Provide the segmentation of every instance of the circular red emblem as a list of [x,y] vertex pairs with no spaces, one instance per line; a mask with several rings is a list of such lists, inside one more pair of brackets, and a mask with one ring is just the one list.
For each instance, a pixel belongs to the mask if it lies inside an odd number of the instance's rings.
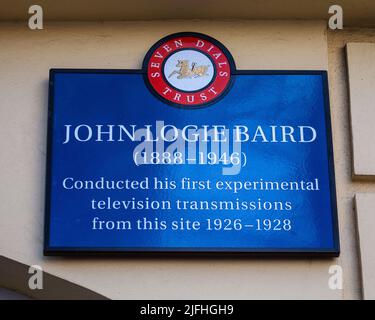
[[235,68],[234,60],[229,52],[221,43],[214,39],[205,35],[197,33],[189,33],[186,32],[173,34],[162,39],[155,44],[148,52],[144,60],[143,65],[146,81],[154,94],[168,104],[181,107],[199,107],[210,104],[223,97],[230,87],[232,79],[231,75]]

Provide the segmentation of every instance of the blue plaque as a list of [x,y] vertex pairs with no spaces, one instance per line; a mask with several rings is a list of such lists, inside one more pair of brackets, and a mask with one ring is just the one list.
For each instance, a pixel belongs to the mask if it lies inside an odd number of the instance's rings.
[[[327,79],[326,71],[237,71],[227,50],[213,39],[203,35],[182,33],[164,39],[153,47],[142,70],[83,70],[53,69],[50,73],[50,108],[49,113],[45,255],[85,253],[120,253],[171,252],[208,253],[217,252],[323,255],[338,256],[339,248]],[[170,50],[165,55],[159,50],[166,42]],[[152,60],[159,53],[162,64]],[[151,75],[157,72],[160,78],[155,82]],[[226,61],[220,60],[220,54],[225,54]]]

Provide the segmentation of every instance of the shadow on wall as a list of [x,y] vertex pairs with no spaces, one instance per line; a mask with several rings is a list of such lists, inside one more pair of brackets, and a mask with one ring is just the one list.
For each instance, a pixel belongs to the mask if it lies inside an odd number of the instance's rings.
[[[29,266],[7,258],[3,256],[0,256],[0,301],[4,295],[5,298],[17,300],[18,299],[28,299],[55,300],[59,299],[80,300],[106,300],[107,298],[99,294],[70,282],[47,273],[43,273],[43,289],[31,290],[28,285],[28,282],[31,275],[28,272]],[[6,288],[11,291],[1,289]]]

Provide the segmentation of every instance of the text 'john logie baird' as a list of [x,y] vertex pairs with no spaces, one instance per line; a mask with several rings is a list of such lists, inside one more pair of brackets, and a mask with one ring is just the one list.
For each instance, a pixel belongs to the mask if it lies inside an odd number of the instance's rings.
[[178,141],[189,142],[230,142],[237,143],[248,142],[255,143],[259,142],[264,143],[310,143],[316,140],[317,133],[314,127],[306,125],[291,126],[287,125],[275,125],[263,126],[259,125],[252,127],[241,125],[235,125],[231,128],[224,125],[203,125],[199,126],[191,124],[179,128],[171,124],[165,124],[164,121],[156,121],[155,125],[148,124],[141,126],[133,124],[132,125],[112,124],[98,124],[94,125],[82,124],[76,125],[66,124],[63,145],[73,141],[82,143],[87,142],[123,142],[129,140],[133,142],[137,141],[154,142],[174,142]]

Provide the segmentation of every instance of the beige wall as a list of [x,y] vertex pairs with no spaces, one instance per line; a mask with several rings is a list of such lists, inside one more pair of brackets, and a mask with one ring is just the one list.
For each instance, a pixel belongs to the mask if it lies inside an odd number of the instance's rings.
[[[363,295],[364,291],[361,282],[368,283],[368,273],[364,275],[357,262],[360,257],[360,248],[358,239],[361,238],[361,244],[367,247],[373,247],[372,238],[371,234],[359,234],[352,229],[357,227],[356,216],[353,209],[354,205],[354,195],[360,193],[375,194],[375,179],[370,177],[365,180],[360,180],[353,177],[351,130],[348,78],[345,47],[347,43],[375,43],[375,29],[347,29],[337,32],[332,31],[328,33],[330,97],[331,103],[334,149],[337,191],[339,195],[338,208],[340,213],[341,237],[341,243],[347,242],[346,249],[342,247],[342,254],[343,268],[354,271],[347,274],[347,276],[353,276],[353,280],[348,283],[360,283],[362,286],[356,286],[352,288],[353,292],[357,290]],[[369,137],[361,143],[368,146],[368,150],[373,152],[374,145],[372,141],[373,137]],[[373,208],[366,206],[370,212],[363,212],[362,216],[373,213]],[[365,90],[374,90],[366,84],[363,88]],[[373,217],[365,222],[370,225],[374,218]],[[370,266],[364,266],[363,270],[368,270]],[[353,256],[352,259],[346,259],[345,256]],[[369,252],[365,252],[370,262]],[[372,266],[372,278],[375,269]],[[372,261],[374,261],[374,256],[372,252]],[[369,284],[374,284],[373,279]],[[374,108],[371,104],[368,108]],[[368,294],[365,298],[370,298]],[[374,299],[374,294],[370,297]],[[354,126],[352,130],[356,130]]]
[[[203,298],[218,299],[223,298],[251,299],[255,298],[348,299],[361,298],[360,274],[353,208],[353,196],[356,191],[375,191],[375,184],[351,181],[351,167],[347,93],[343,49],[347,33],[343,32],[328,35],[327,43],[326,21],[198,21],[189,21],[94,23],[47,23],[43,31],[29,31],[24,23],[0,23],[0,180],[0,210],[1,214],[0,233],[0,254],[28,265],[38,264],[51,274],[114,299],[158,299]],[[48,70],[53,67],[78,68],[139,68],[145,53],[152,44],[163,36],[177,31],[195,31],[209,34],[224,43],[234,56],[238,69],[329,69],[333,133],[342,253],[339,259],[173,259],[99,258],[81,259],[42,257],[47,116]],[[334,264],[342,265],[344,272],[344,290],[331,290],[328,286],[328,268]]]

